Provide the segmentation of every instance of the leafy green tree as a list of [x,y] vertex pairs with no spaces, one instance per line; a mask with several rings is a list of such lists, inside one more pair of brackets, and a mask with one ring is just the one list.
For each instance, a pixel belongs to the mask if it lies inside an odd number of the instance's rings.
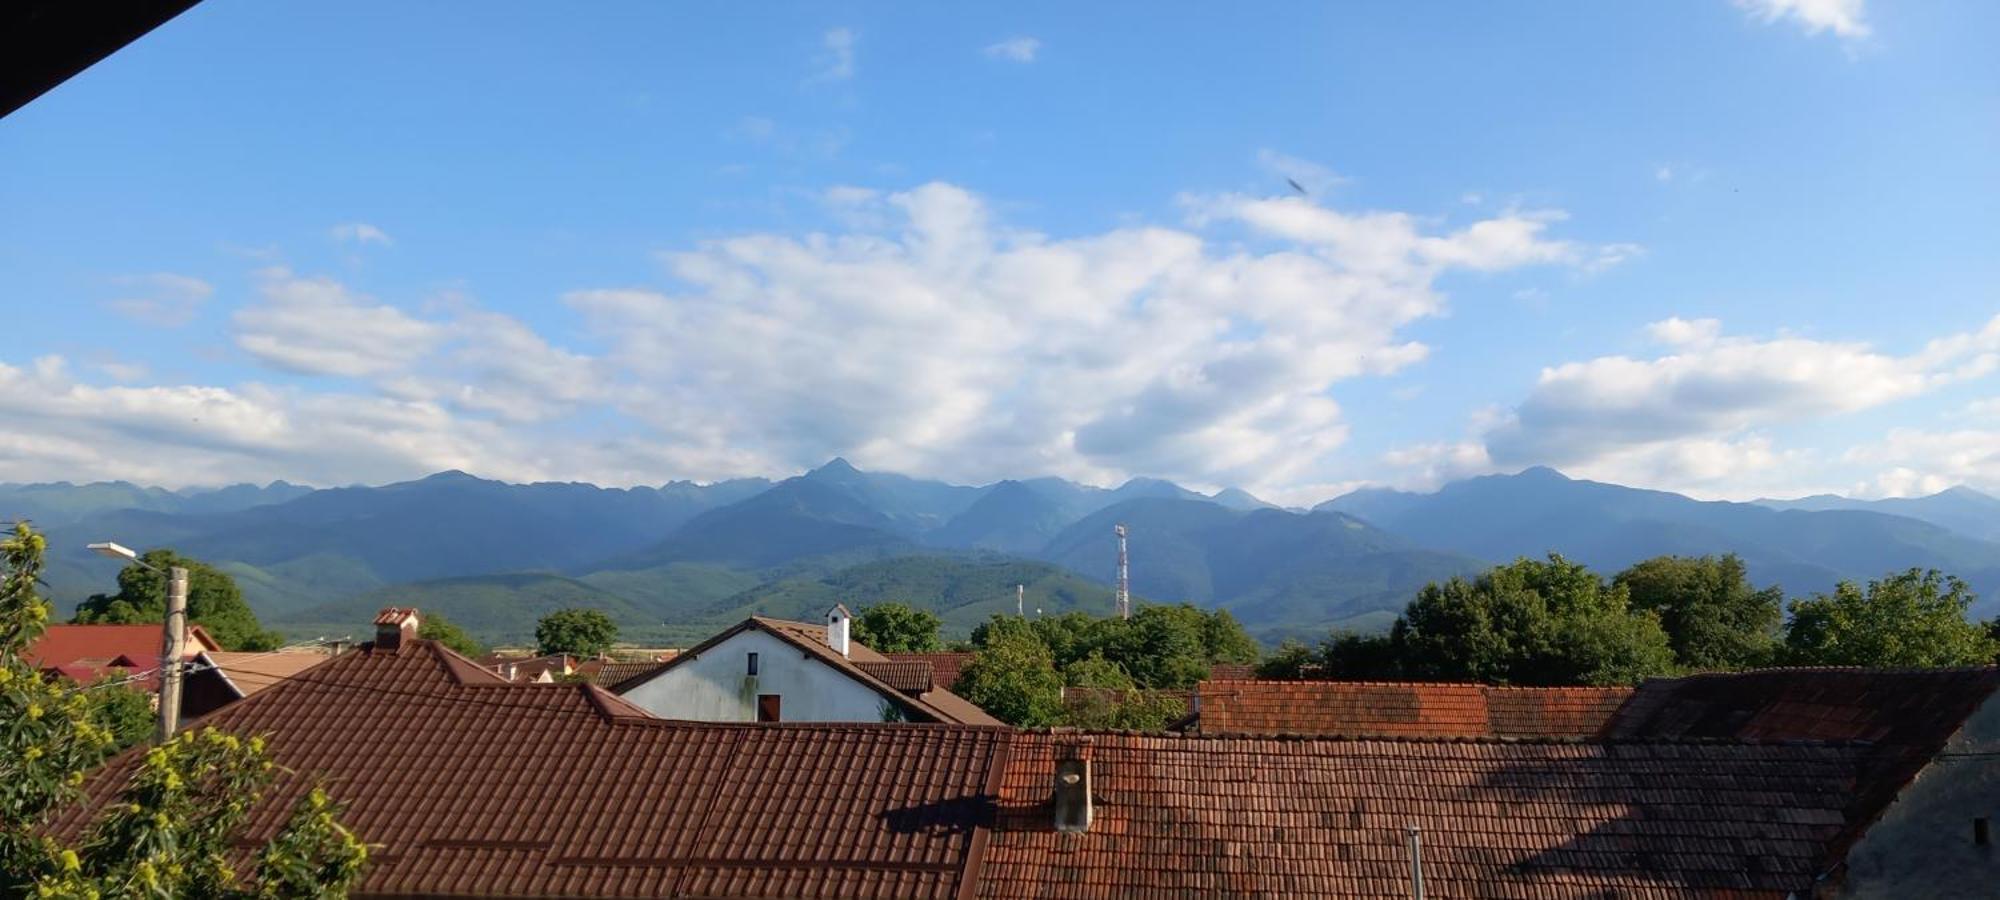
[[1390,638],[1404,673],[1416,679],[1535,685],[1628,683],[1673,669],[1673,652],[1655,614],[1629,609],[1625,589],[1607,586],[1587,568],[1552,553],[1545,561],[1524,558],[1488,571],[1470,582],[1460,578],[1424,587],[1392,628]]
[[1759,590],[1751,586],[1744,563],[1735,555],[1693,557],[1661,556],[1634,564],[1614,577],[1614,584],[1627,590],[1632,608],[1657,613],[1680,666],[1696,670],[1722,670],[1746,668],[1769,664],[1777,649],[1784,604],[1783,590],[1775,586]]
[[422,616],[418,634],[419,638],[438,642],[461,655],[471,658],[482,656],[487,652],[485,647],[456,624],[437,613],[425,612]]
[[1079,692],[1065,701],[1063,724],[1071,727],[1099,730],[1161,731],[1187,716],[1188,708],[1183,693],[1128,689],[1123,691],[1109,690],[1092,690]]
[[940,634],[943,622],[937,614],[929,610],[917,609],[901,603],[885,602],[866,607],[854,619],[854,639],[863,645],[880,652],[930,652],[944,649]]
[[1975,597],[1967,585],[1955,577],[1915,568],[1868,583],[1865,591],[1851,582],[1840,582],[1831,594],[1820,594],[1790,603],[1791,618],[1785,633],[1784,659],[1794,665],[1846,665],[1880,667],[1941,667],[1992,663],[2000,647],[1988,630],[1964,618]]
[[321,792],[313,791],[261,853],[255,881],[242,882],[226,863],[234,838],[274,771],[261,739],[243,740],[212,729],[184,733],[147,752],[117,798],[87,829],[81,844],[66,846],[47,831],[49,817],[76,800],[87,773],[117,741],[111,731],[96,722],[88,690],[45,678],[25,662],[24,651],[45,631],[51,607],[36,591],[46,541],[22,523],[0,542],[0,724],[0,897],[108,897],[329,898],[345,896],[366,862],[366,848],[337,822],[338,808]]
[[1063,714],[1062,696],[1063,680],[1046,645],[1028,633],[989,629],[980,651],[963,669],[954,691],[997,718],[1021,727],[1037,727],[1058,724]]
[[594,657],[608,650],[617,637],[618,627],[603,611],[588,608],[567,608],[550,613],[539,620],[535,631],[540,655],[566,654],[582,657]]
[[155,549],[142,554],[141,560],[159,571],[154,571],[134,563],[123,568],[117,576],[119,590],[113,594],[95,594],[79,604],[73,621],[80,624],[161,624],[165,616],[167,597],[167,570],[175,565],[189,570],[188,622],[199,625],[226,650],[271,650],[284,644],[281,634],[264,629],[231,576],[211,566],[165,549]]
[[1322,646],[1317,668],[1318,677],[1342,680],[1399,680],[1407,677],[1401,651],[1391,634],[1364,634],[1343,631],[1334,633]]
[[107,748],[106,755],[144,742],[153,736],[157,729],[157,717],[151,693],[131,685],[115,684],[116,677],[108,676],[86,687],[84,693],[93,723],[111,734],[112,740]]
[[1255,673],[1258,678],[1272,680],[1301,680],[1318,671],[1322,664],[1320,649],[1293,639],[1285,639],[1278,650],[1259,664]]
[[1024,635],[1041,643],[1059,670],[1095,655],[1118,665],[1143,689],[1185,689],[1207,677],[1211,662],[1254,662],[1258,646],[1227,611],[1206,611],[1185,603],[1176,605],[1148,605],[1137,608],[1130,619],[1096,617],[1078,611],[1027,620],[1017,616],[996,615],[973,631],[973,644],[984,647],[998,636]]
[[1066,686],[1096,689],[1131,690],[1138,686],[1122,666],[1105,658],[1100,654],[1094,653],[1087,657],[1070,662],[1062,668],[1063,679]]

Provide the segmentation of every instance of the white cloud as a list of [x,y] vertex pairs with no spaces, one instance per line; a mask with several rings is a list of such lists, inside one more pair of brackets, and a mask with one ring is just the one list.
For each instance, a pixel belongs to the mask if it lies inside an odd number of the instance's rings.
[[1485,446],[1502,468],[1544,463],[1588,476],[1680,489],[1736,486],[1800,465],[1797,454],[1778,449],[1759,430],[1777,424],[1856,412],[1914,396],[1991,371],[2000,345],[2000,317],[1981,329],[1934,340],[1915,353],[1898,357],[1857,342],[1830,342],[1787,336],[1759,339],[1723,336],[1717,320],[1672,318],[1651,324],[1647,332],[1670,352],[1650,359],[1610,356],[1545,368],[1532,392],[1510,415],[1485,433]]
[[348,291],[343,285],[328,278],[298,276],[280,266],[259,272],[258,301],[237,311],[232,320],[237,346],[267,364],[294,373],[354,377],[381,375],[405,369],[430,349],[440,336],[438,326],[415,318],[394,307]]
[[1034,62],[1042,43],[1034,37],[1018,36],[994,43],[984,48],[983,53],[989,58],[1019,63],[1030,63]]
[[389,235],[373,224],[356,222],[339,224],[332,227],[329,232],[333,240],[344,243],[389,245],[393,243]]
[[856,33],[849,27],[839,27],[827,30],[822,37],[823,52],[814,59],[818,68],[809,81],[844,81],[853,77],[855,70],[855,47],[857,39]]
[[1422,359],[1427,349],[1398,335],[1399,328],[1442,308],[1432,281],[1453,267],[1489,270],[1545,263],[1583,264],[1588,249],[1543,235],[1557,215],[1492,219],[1436,233],[1404,213],[1349,214],[1300,199],[1190,198],[1202,222],[1247,227],[1275,246],[1259,253],[1212,244],[1198,232],[1140,226],[1061,240],[997,223],[985,199],[952,185],[935,183],[888,195],[840,190],[835,199],[876,216],[879,226],[835,235],[747,234],[661,255],[680,288],[579,290],[567,298],[607,347],[604,360],[628,380],[621,409],[660,432],[662,445],[696,477],[791,470],[841,452],[865,466],[974,481],[1042,471],[1105,482],[1140,473],[1261,490],[1315,480],[1347,430],[1328,388],[1341,380],[1400,369]]
[[1887,496],[1911,496],[1929,494],[1962,483],[1989,491],[2000,490],[2000,429],[1973,427],[1944,430],[1896,428],[1879,440],[1850,449],[1843,458],[1850,463],[1887,467],[1858,488],[1859,492]]
[[1865,0],[1735,0],[1736,5],[1753,17],[1767,24],[1788,20],[1814,35],[1829,31],[1842,38],[1859,39],[1868,37],[1872,31],[1865,19]]
[[107,302],[107,306],[116,312],[148,324],[164,327],[179,327],[189,323],[214,293],[214,287],[204,279],[168,272],[159,272],[144,275],[122,276],[113,280],[124,295]]

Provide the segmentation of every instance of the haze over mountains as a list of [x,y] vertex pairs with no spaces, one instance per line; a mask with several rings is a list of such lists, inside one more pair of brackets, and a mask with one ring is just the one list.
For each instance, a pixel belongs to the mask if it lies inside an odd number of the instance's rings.
[[1659,554],[1740,553],[1758,583],[1778,582],[1796,595],[1910,566],[1935,567],[1964,577],[1987,599],[2000,588],[2000,501],[1963,488],[1910,500],[1860,501],[1829,497],[1733,504],[1567,478],[1549,468],[1469,479],[1427,495],[1369,488],[1305,510],[1282,510],[1235,489],[1207,496],[1164,481],[1138,478],[1113,490],[1046,478],[967,486],[859,470],[838,458],[799,477],[614,489],[571,483],[507,484],[452,471],[393,485],[318,490],[282,483],[183,494],[121,483],[0,485],[0,519],[31,518],[51,534],[50,590],[63,607],[110,587],[117,566],[80,549],[91,540],[115,540],[137,547],[169,546],[227,569],[268,624],[299,633],[351,632],[382,604],[413,604],[436,609],[491,640],[525,639],[539,614],[570,604],[604,607],[637,639],[684,641],[752,611],[802,616],[837,599],[856,606],[891,599],[937,608],[954,632],[1015,606],[1014,585],[1025,585],[1029,609],[1110,611],[1117,522],[1130,528],[1133,592],[1143,598],[1231,609],[1253,632],[1269,637],[1382,625],[1424,584],[1523,555],[1560,551],[1607,573]]

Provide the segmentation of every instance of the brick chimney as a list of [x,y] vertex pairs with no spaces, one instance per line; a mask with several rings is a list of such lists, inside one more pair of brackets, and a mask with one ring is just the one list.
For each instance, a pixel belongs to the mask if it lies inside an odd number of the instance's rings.
[[851,636],[851,615],[844,604],[837,604],[827,615],[827,625],[826,638],[828,645],[844,657],[849,656]]
[[1055,829],[1060,832],[1082,833],[1089,830],[1094,816],[1091,775],[1090,748],[1088,742],[1061,743],[1057,748],[1054,770],[1053,816]]
[[396,652],[406,641],[416,640],[420,626],[417,608],[405,608],[389,607],[383,609],[374,620],[376,631],[374,643],[375,651]]

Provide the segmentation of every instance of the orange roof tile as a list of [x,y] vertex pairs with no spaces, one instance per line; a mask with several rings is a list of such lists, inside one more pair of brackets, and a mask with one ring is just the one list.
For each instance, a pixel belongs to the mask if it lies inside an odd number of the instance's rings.
[[[101,674],[106,668],[123,667],[125,662],[151,670],[158,666],[163,640],[161,624],[137,625],[105,624],[52,624],[23,655],[26,662],[37,669],[58,670],[67,675],[87,674],[87,680]],[[192,659],[204,651],[217,651],[221,648],[200,625],[191,625],[187,630],[184,659]],[[157,675],[144,679],[146,690],[157,689]]]
[[1206,681],[1196,691],[1195,729],[1203,733],[1288,734],[1366,737],[1584,737],[1594,735],[1632,692],[1630,688],[1610,687],[1528,688],[1446,683],[1295,681]]
[[931,665],[933,684],[946,689],[954,688],[964,667],[977,655],[973,652],[957,651],[938,651],[934,652],[886,652],[881,654],[890,660],[900,662],[921,662]]

